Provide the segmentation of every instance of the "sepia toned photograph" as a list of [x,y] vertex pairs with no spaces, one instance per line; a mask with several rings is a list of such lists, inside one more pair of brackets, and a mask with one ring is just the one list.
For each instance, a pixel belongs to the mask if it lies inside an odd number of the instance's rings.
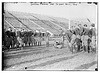
[[2,71],[98,71],[98,2],[2,2],[2,52],[1,50],[2,56]]

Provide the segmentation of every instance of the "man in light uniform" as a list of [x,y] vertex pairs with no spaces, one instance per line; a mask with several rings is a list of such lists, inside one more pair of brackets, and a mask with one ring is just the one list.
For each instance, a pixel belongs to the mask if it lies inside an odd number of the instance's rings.
[[96,51],[96,37],[94,36],[92,36],[91,40],[92,40],[90,44],[92,49],[92,51]]
[[71,37],[71,41],[70,41],[69,45],[71,48],[72,54],[73,52],[73,48],[74,50],[73,45],[74,43],[76,38],[75,31],[73,31],[73,33]]
[[96,32],[95,25],[90,25],[92,26],[91,30],[92,32],[92,36],[90,45],[92,49],[92,51],[95,51],[96,53],[96,34],[95,30]]
[[83,32],[81,36],[82,44],[82,46],[85,52],[86,51],[88,50],[88,40],[89,38],[87,29],[87,25],[85,24],[83,28]]
[[87,39],[85,37],[88,37],[84,35],[86,34],[84,32],[81,37],[83,50],[86,51],[87,47]]
[[88,51],[88,42],[89,36],[87,35],[87,31],[83,36],[83,42],[82,40],[84,47],[85,45],[85,51]]

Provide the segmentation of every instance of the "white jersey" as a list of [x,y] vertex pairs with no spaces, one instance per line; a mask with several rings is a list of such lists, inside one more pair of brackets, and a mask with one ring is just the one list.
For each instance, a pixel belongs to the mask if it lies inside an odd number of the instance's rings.
[[21,38],[19,37],[17,37],[18,42],[22,45],[24,44]]
[[88,41],[89,37],[88,35],[82,35],[81,38],[82,42],[82,46],[87,46],[88,45]]
[[92,48],[95,48],[96,46],[96,37],[94,36],[92,36],[92,42],[90,44]]
[[84,37],[84,45],[87,46],[88,45],[88,41],[89,37],[90,36],[86,35]]

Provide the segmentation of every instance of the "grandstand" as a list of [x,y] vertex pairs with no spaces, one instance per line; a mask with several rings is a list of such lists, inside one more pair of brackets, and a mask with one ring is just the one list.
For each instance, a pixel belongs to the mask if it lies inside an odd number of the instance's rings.
[[30,30],[34,31],[38,30],[36,31],[42,31],[40,32],[44,31],[48,31],[54,35],[56,34],[60,34],[61,32],[60,28],[61,29],[65,31],[67,30],[69,26],[68,21],[68,19],[57,17],[52,17],[38,14],[30,13],[17,12],[11,11],[5,11],[4,15],[4,19],[6,20],[4,20],[6,24],[3,25],[7,25],[7,24],[17,30],[20,29]]

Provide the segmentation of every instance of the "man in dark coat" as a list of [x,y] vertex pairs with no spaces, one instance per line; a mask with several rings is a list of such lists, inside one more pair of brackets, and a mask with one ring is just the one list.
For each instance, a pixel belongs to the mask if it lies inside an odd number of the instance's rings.
[[12,42],[11,31],[12,31],[10,26],[9,28],[5,33],[5,39],[6,45],[5,45],[8,50],[10,50],[10,46],[12,46]]

